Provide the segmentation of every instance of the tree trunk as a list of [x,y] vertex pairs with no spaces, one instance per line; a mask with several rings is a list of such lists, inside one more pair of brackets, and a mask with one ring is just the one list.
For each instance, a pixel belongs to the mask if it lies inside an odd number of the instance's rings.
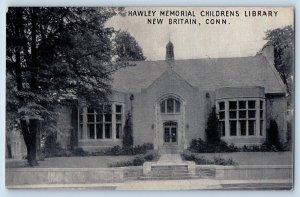
[[39,120],[30,120],[29,122],[29,126],[26,121],[27,120],[21,119],[20,121],[22,134],[23,134],[24,141],[27,149],[27,160],[29,165],[32,166],[37,166],[38,164],[36,156],[36,134],[38,130]]
[[[16,46],[16,51],[15,53],[16,57],[15,68],[17,88],[18,91],[23,91],[22,69],[21,64],[21,56],[22,46],[24,47],[23,52],[25,53],[27,62],[33,62],[33,67],[37,67],[36,44],[36,16],[33,10],[32,15],[33,29],[32,27],[33,35],[31,45],[34,55],[31,61],[28,56],[28,48],[25,41],[24,33],[23,18],[23,14],[21,9],[17,9],[16,15],[17,17],[15,24]],[[38,129],[39,121],[37,120],[29,120],[29,126],[24,117],[21,117],[20,120],[21,129],[24,140],[27,150],[27,159],[30,166],[34,166],[38,165],[36,158],[36,134]],[[32,75],[32,79],[30,85],[32,90],[36,90],[37,84],[35,79],[35,75]],[[19,97],[21,104],[25,102],[23,98]],[[24,51],[25,48],[27,51]],[[23,34],[23,38],[21,38],[22,36]]]
[[36,166],[38,165],[37,158],[37,153],[36,155],[37,149],[37,139],[36,141],[37,134],[39,127],[39,120],[33,119],[35,120],[30,120],[29,124],[29,128],[30,132],[29,141],[27,149],[28,162],[30,166]]
[[36,154],[37,160],[42,160],[43,158],[41,152],[41,143],[40,145],[41,141],[41,132],[40,125],[38,125],[36,136]]
[[6,142],[7,148],[7,158],[12,158],[12,157],[11,145],[10,144]]

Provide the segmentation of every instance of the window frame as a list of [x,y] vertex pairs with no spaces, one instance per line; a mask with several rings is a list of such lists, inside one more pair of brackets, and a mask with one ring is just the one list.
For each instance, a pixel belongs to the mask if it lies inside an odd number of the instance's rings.
[[[170,97],[163,98],[159,103],[159,110],[160,114],[167,114],[165,115],[171,114],[169,115],[174,114],[180,114],[182,110],[182,102],[178,98],[170,96]],[[168,112],[168,100],[172,99],[170,100],[172,100],[172,112]],[[179,109],[179,110],[178,112],[177,109]],[[178,107],[179,104],[179,108]]]
[[[265,130],[266,114],[265,116],[266,110],[266,102],[265,98],[259,97],[250,97],[248,98],[243,98],[219,99],[216,101],[217,111],[219,122],[224,122],[225,126],[225,135],[221,134],[221,138],[238,138],[261,137],[265,137]],[[236,135],[231,135],[231,121],[236,121]],[[246,131],[245,135],[242,135],[242,125],[241,121],[246,121]],[[254,134],[250,136],[250,124],[254,124],[253,129],[254,127]],[[225,114],[224,119],[220,119],[220,112]],[[224,102],[224,109],[220,109],[220,104]],[[249,107],[249,102],[255,101],[255,105],[253,107],[253,103]],[[254,110],[253,116],[249,116],[250,112]],[[236,102],[236,107],[232,108],[234,102]],[[244,112],[245,114],[242,118],[241,115]],[[249,123],[250,121],[254,121],[254,123]],[[235,112],[235,116],[231,115]]]
[[[89,111],[88,113],[88,106],[78,107],[78,141],[104,141],[111,140],[115,141],[122,140],[123,128],[125,122],[124,117],[124,113],[125,109],[124,107],[124,103],[118,102],[113,102],[109,103],[101,104],[100,107],[91,107],[93,110],[93,112]],[[89,125],[94,125],[94,133],[93,138],[90,138],[89,129]],[[99,124],[102,129],[102,135],[97,131],[97,127]],[[122,125],[118,127],[121,129],[119,134],[119,138],[117,138],[117,125]],[[93,115],[93,121],[88,121],[88,115]],[[110,130],[108,134],[106,130],[106,125],[110,125]],[[121,106],[121,112],[117,112],[117,106]],[[121,120],[117,121],[117,115],[121,115]],[[109,106],[109,111],[106,110],[106,106]],[[102,138],[98,137],[99,134]],[[98,115],[98,120],[96,119]],[[109,118],[106,116],[110,116]]]

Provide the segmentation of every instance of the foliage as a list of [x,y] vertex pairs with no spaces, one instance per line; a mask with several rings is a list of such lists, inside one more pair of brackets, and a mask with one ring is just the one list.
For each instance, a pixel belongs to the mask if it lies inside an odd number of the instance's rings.
[[152,150],[153,150],[153,144],[148,143],[144,143],[146,144],[134,146],[128,147],[123,147],[117,146],[119,145],[107,149],[102,152],[103,155],[132,155],[145,154],[147,151]]
[[264,39],[267,40],[267,44],[270,44],[274,46],[274,48],[275,66],[281,77],[283,81],[287,86],[288,90],[288,93],[291,93],[293,85],[293,78],[294,52],[294,31],[293,27],[290,25],[282,28],[277,28],[272,30],[268,30]]
[[115,45],[115,49],[117,57],[117,61],[135,61],[139,60],[141,61],[145,60],[145,58],[143,54],[142,49],[138,44],[134,37],[128,32],[126,31],[117,31],[115,37],[114,41],[116,46]]
[[[277,123],[274,119],[270,119],[270,124],[268,130],[267,128],[266,142],[264,144],[265,147],[269,147],[271,150],[275,148],[277,150],[279,151],[283,150],[282,144],[281,144],[279,136],[279,131]],[[270,147],[274,147],[274,148],[272,148]]]
[[233,144],[228,145],[227,143],[221,140],[219,142],[212,144],[208,143],[204,141],[200,138],[196,139],[193,139],[190,144],[189,149],[190,151],[200,153],[206,153],[223,152],[234,152],[238,151],[238,148]]
[[218,128],[219,123],[216,112],[216,110],[215,106],[214,106],[211,111],[208,118],[206,127],[205,131],[206,137],[206,141],[208,144],[212,144],[219,143],[220,141],[220,137],[219,126]]
[[290,146],[286,143],[282,145],[281,142],[277,147],[273,144],[267,143],[266,142],[261,145],[254,145],[248,146],[244,145],[243,147],[236,147],[232,142],[229,146],[226,142],[222,141],[213,145],[207,143],[200,138],[196,139],[192,139],[192,140],[188,149],[190,151],[194,153],[215,153],[236,152],[271,152],[286,151],[290,151]]
[[122,162],[119,162],[110,164],[110,167],[117,167],[134,166],[139,166],[143,165],[144,162],[149,161],[157,161],[159,157],[158,152],[153,150],[144,154],[136,156],[136,157],[131,160],[126,161]]
[[227,160],[220,157],[214,157],[214,164],[217,165],[221,165],[226,166],[231,165],[229,166],[234,166],[238,165],[238,163],[232,160],[234,159],[231,158],[227,159]]
[[[85,151],[81,148],[77,147],[70,151],[71,150],[66,150],[61,147],[59,143],[56,142],[56,137],[55,140],[51,137],[47,140],[43,149],[43,153],[45,157],[60,157],[81,156],[109,156],[130,155],[136,155],[145,154],[145,160],[151,160],[153,148],[153,144],[147,143],[144,144],[131,147],[123,147],[117,146],[119,145],[109,148],[107,148],[97,152],[89,152]],[[149,153],[150,155],[147,154]]]
[[227,159],[227,160],[222,158],[218,156],[219,157],[214,157],[214,160],[210,160],[205,158],[205,157],[198,154],[193,153],[189,151],[186,151],[181,155],[183,159],[189,161],[193,161],[198,165],[221,165],[225,166],[230,165],[238,165],[238,163],[232,160],[232,158]]
[[132,117],[129,111],[126,116],[125,125],[124,124],[123,134],[124,132],[123,141],[123,146],[126,147],[131,147],[133,144],[133,128]]
[[293,137],[292,136],[293,126],[292,122],[294,121],[288,121],[287,124],[287,128],[286,141],[283,145],[285,150],[292,150],[293,146],[293,140],[292,142]]
[[[277,28],[272,30],[268,30],[266,33],[265,40],[267,40],[267,44],[270,44],[274,46],[274,64],[276,69],[280,75],[283,81],[287,88],[287,103],[289,108],[293,110],[294,108],[294,52],[295,48],[294,44],[295,34],[292,25],[291,25],[280,28]],[[292,141],[293,132],[292,128],[288,124],[287,141],[284,145],[284,150],[291,150],[293,139]],[[282,147],[276,147],[279,149]],[[266,144],[267,146],[271,144]]]
[[87,155],[87,151],[86,153],[82,148],[76,148],[72,150],[72,155],[75,156],[83,156]]
[[[17,7],[13,8],[9,8],[7,12],[6,40],[7,46],[6,50],[7,80],[7,108],[8,120],[16,120],[22,132],[27,149],[28,161],[31,166],[37,165],[36,156],[36,136],[39,131],[38,128],[56,117],[54,107],[59,104],[68,105],[77,104],[75,98],[86,100],[87,103],[96,105],[102,102],[106,101],[111,92],[110,84],[111,80],[110,76],[117,68],[130,65],[128,62],[114,61],[113,58],[116,53],[112,41],[112,37],[115,31],[111,28],[104,26],[107,20],[118,13],[122,13],[123,9],[103,7],[104,8],[86,8],[64,7],[57,8],[51,7]],[[41,130],[47,130],[46,127]]]

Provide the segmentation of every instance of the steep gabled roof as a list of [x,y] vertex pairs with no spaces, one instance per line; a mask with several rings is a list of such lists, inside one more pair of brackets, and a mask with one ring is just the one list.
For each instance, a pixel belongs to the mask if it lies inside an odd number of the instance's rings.
[[[265,93],[285,93],[285,88],[276,70],[268,62],[264,56],[260,55],[255,56],[248,57],[226,58],[191,59],[183,60],[175,60],[173,67],[174,71],[193,86],[197,87],[201,90],[213,90],[224,87],[260,86],[265,87]],[[161,60],[159,61],[143,61],[135,62],[136,66],[123,68],[120,69],[113,74],[113,90],[124,92],[140,92],[142,88],[146,88],[156,80],[162,73],[166,71],[169,65],[166,61]]]

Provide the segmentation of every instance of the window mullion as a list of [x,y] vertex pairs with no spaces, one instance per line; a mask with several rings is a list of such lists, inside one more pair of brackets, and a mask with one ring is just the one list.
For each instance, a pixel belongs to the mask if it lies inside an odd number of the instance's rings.
[[167,111],[167,100],[164,101],[165,105],[165,113],[169,113]]
[[175,104],[175,99],[173,99],[173,113],[176,113]]

